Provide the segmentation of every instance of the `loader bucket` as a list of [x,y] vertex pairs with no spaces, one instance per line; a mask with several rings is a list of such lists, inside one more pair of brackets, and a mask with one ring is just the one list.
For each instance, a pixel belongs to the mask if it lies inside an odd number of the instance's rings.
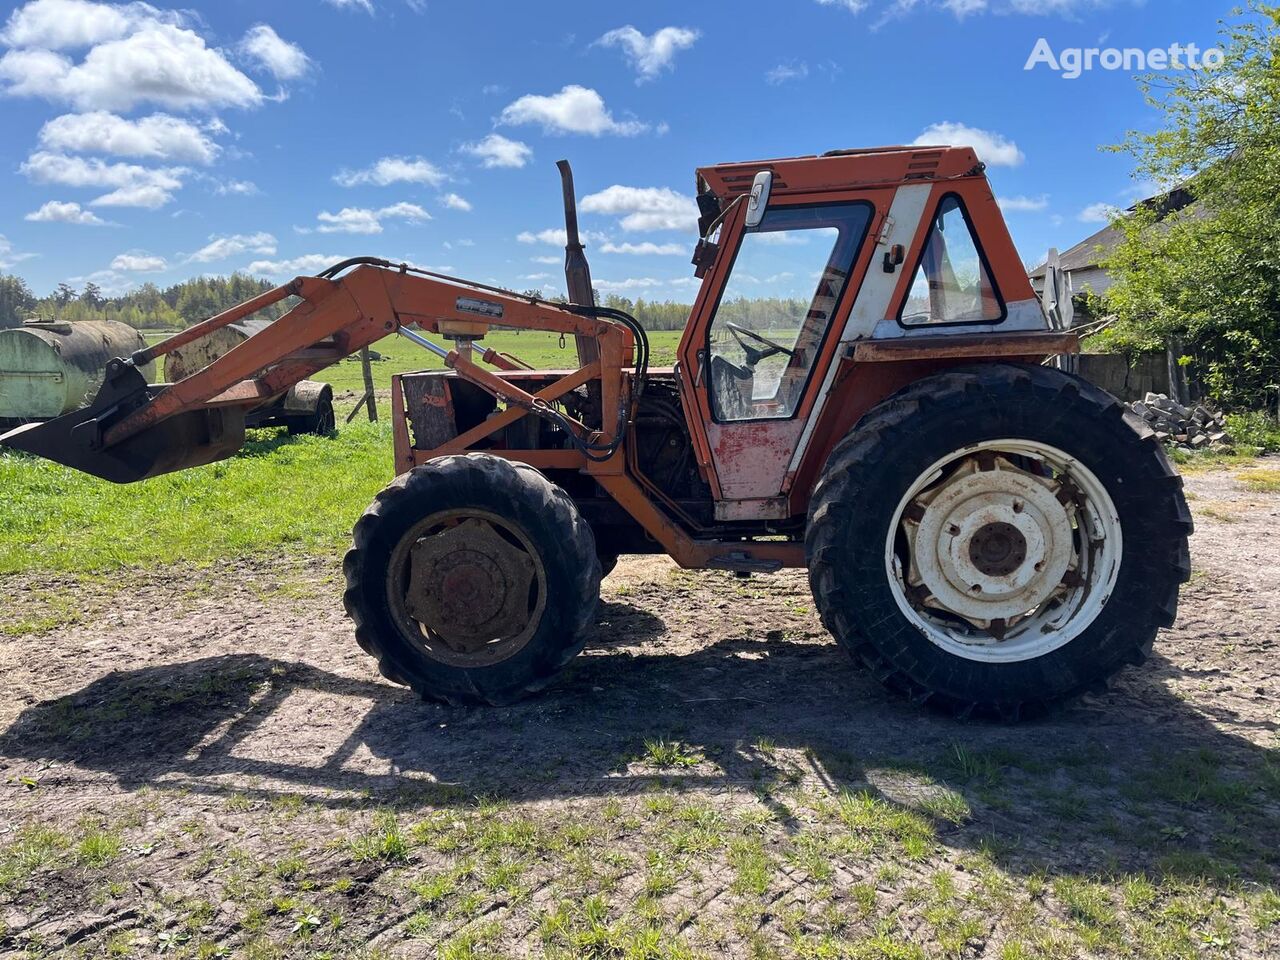
[[113,361],[97,395],[87,406],[44,423],[24,425],[0,436],[0,444],[42,457],[112,482],[123,484],[224,459],[234,454],[244,444],[244,409],[239,407],[205,408],[176,414],[106,448],[100,443],[104,431],[128,413],[147,403],[164,389],[164,385],[150,385],[136,368],[121,361]]

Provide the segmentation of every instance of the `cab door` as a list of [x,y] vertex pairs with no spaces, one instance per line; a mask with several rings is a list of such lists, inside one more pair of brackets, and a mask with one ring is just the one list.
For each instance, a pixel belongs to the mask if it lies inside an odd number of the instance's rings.
[[744,227],[745,203],[730,214],[723,230],[721,252],[703,284],[679,352],[690,428],[716,499],[717,517],[722,520],[784,518],[789,514],[783,484],[817,389],[838,347],[837,341],[876,245],[868,240],[879,226],[892,190],[872,190],[820,196],[773,197],[757,227]]

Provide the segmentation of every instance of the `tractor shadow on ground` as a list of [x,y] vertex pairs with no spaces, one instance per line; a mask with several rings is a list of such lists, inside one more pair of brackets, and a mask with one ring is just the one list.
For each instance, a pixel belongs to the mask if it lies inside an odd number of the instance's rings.
[[[616,645],[599,636],[550,690],[510,708],[464,709],[426,704],[401,688],[256,654],[227,655],[109,674],[70,695],[28,707],[0,737],[0,756],[58,762],[107,773],[127,789],[159,784],[216,796],[240,793],[271,798],[294,792],[326,805],[420,807],[472,803],[477,796],[524,800],[635,795],[657,787],[754,794],[774,812],[783,829],[796,828],[794,787],[860,792],[935,816],[940,841],[953,848],[989,850],[1006,869],[1059,872],[1152,870],[1190,877],[1241,876],[1273,881],[1280,872],[1280,855],[1266,840],[1280,835],[1280,760],[1268,751],[1213,724],[1237,721],[1207,716],[1170,694],[1164,680],[1178,669],[1162,657],[1124,675],[1114,691],[1058,710],[1042,720],[1011,726],[950,720],[893,699],[853,666],[833,643],[816,640],[729,639],[682,654],[634,646],[635,635],[661,635],[663,621],[640,609],[616,602],[602,608],[601,622],[626,631],[627,643]],[[688,766],[659,770],[645,762],[646,741],[680,741],[693,759]],[[941,793],[961,797],[973,816],[951,822],[928,804]]]

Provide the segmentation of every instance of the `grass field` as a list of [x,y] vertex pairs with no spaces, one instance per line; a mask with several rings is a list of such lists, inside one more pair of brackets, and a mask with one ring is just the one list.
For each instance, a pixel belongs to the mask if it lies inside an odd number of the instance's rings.
[[18,454],[0,454],[0,531],[0,574],[30,571],[89,573],[125,567],[145,567],[178,561],[201,563],[220,558],[289,551],[332,552],[346,545],[352,525],[377,491],[392,479],[390,426],[356,421],[335,438],[291,437],[278,430],[257,430],[240,454],[226,461],[125,486],[108,483],[46,461]]
[[[567,338],[562,348],[558,335],[539,332],[508,331],[494,332],[479,343],[503,353],[509,353],[536,367],[552,369],[577,366],[573,338]],[[389,390],[391,375],[418,370],[440,369],[444,366],[435,355],[398,335],[392,335],[377,342],[373,348],[382,358],[372,364],[376,390]],[[314,379],[332,384],[336,391],[364,392],[361,367],[358,357],[351,357],[315,375]],[[652,366],[671,366],[673,362],[682,331],[655,331],[649,333]],[[150,333],[148,340],[153,343],[164,337]],[[437,343],[448,346],[449,342],[435,337]]]

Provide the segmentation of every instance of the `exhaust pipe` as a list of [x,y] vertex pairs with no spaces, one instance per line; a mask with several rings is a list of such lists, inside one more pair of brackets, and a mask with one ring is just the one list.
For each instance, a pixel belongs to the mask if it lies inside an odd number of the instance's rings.
[[[569,161],[564,159],[556,162],[561,176],[566,229],[565,264],[566,290],[570,303],[587,307],[595,307],[594,294],[589,267],[579,235],[573,175]],[[576,341],[580,364],[584,365],[599,359],[598,344],[593,337],[578,335]]]

